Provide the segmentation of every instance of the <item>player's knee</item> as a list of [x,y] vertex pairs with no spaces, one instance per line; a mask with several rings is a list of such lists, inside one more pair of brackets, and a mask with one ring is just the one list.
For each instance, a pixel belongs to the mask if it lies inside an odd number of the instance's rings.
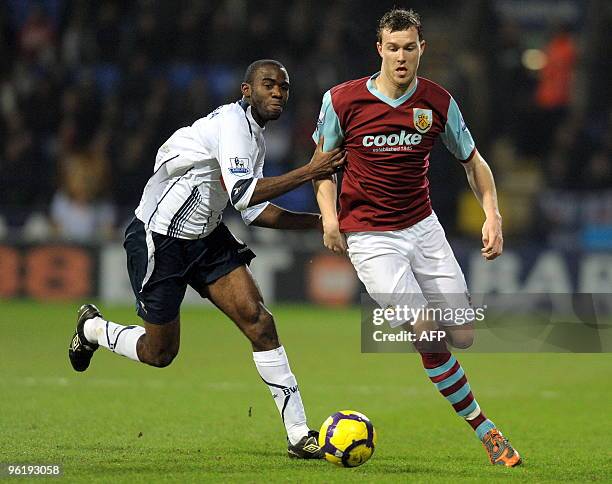
[[474,339],[474,334],[473,330],[466,330],[464,331],[457,331],[450,334],[450,344],[454,347],[458,349],[466,349],[472,346]]
[[273,315],[260,303],[255,305],[250,309],[245,330],[245,332],[255,348],[261,351],[275,348],[279,346]]
[[178,348],[171,348],[167,349],[162,349],[153,353],[149,353],[148,357],[146,362],[150,365],[159,368],[164,368],[169,366],[178,354]]
[[458,349],[466,349],[471,347],[473,343],[474,339],[473,337],[471,338],[462,338],[455,340],[453,340],[452,345],[453,346]]

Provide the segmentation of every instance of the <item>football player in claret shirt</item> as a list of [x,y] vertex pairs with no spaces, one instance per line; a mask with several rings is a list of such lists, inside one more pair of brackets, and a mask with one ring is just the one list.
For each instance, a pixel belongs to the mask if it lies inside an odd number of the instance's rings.
[[[482,206],[486,217],[482,230],[482,256],[491,261],[502,253],[502,222],[498,207],[495,184],[490,168],[477,149],[456,102],[446,90],[430,80],[417,76],[419,62],[425,48],[419,16],[413,10],[393,9],[382,17],[378,25],[377,50],[383,62],[379,73],[335,86],[324,94],[314,139],[325,138],[324,149],[345,148],[347,155],[339,195],[339,211],[336,210],[337,190],[335,178],[315,181],[315,191],[323,219],[325,246],[336,253],[348,253],[358,275],[372,298],[383,308],[394,306],[450,310],[470,308],[469,294],[464,277],[430,203],[427,174],[432,147],[438,137],[465,168],[469,184]],[[428,376],[459,416],[465,419],[485,446],[492,464],[514,467],[522,462],[519,454],[480,408],[459,362],[448,350],[447,343],[458,348],[468,348],[473,343],[473,320],[428,321],[424,319],[397,318],[389,323],[393,326],[403,325],[418,335],[435,326],[441,325],[447,334],[445,340],[431,343],[415,343]]]

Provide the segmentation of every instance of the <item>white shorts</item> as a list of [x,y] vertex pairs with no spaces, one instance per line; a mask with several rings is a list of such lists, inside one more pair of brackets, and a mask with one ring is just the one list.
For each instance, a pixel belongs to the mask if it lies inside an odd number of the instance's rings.
[[[401,230],[374,232],[355,232],[346,234],[349,255],[359,277],[370,295],[382,308],[404,306],[419,308],[457,309],[470,307],[470,298],[464,276],[435,213],[431,215],[413,226]],[[452,319],[437,320],[440,325],[452,325],[463,324],[470,321]],[[390,322],[391,326],[396,327],[411,320],[401,318]]]

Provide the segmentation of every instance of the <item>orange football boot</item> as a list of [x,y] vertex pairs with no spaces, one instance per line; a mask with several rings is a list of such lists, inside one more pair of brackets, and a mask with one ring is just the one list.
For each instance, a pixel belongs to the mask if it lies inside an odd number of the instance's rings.
[[503,465],[507,467],[514,467],[520,465],[522,461],[520,455],[512,446],[509,441],[495,428],[486,433],[482,441],[488,454],[490,462],[494,465]]

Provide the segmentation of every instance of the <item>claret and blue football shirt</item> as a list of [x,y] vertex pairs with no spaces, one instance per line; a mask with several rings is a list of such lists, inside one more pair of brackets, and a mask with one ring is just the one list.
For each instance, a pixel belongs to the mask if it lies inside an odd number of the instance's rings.
[[345,232],[379,231],[396,230],[414,225],[432,213],[427,175],[430,153],[438,135],[448,149],[461,162],[469,161],[475,152],[475,143],[455,101],[445,89],[430,80],[419,77],[413,89],[396,99],[390,99],[376,89],[373,81],[380,73],[372,76],[346,82],[332,88],[324,94],[320,113],[313,139],[325,138],[324,150],[328,151],[341,145],[348,152],[339,197],[340,210],[339,215],[340,231]]

